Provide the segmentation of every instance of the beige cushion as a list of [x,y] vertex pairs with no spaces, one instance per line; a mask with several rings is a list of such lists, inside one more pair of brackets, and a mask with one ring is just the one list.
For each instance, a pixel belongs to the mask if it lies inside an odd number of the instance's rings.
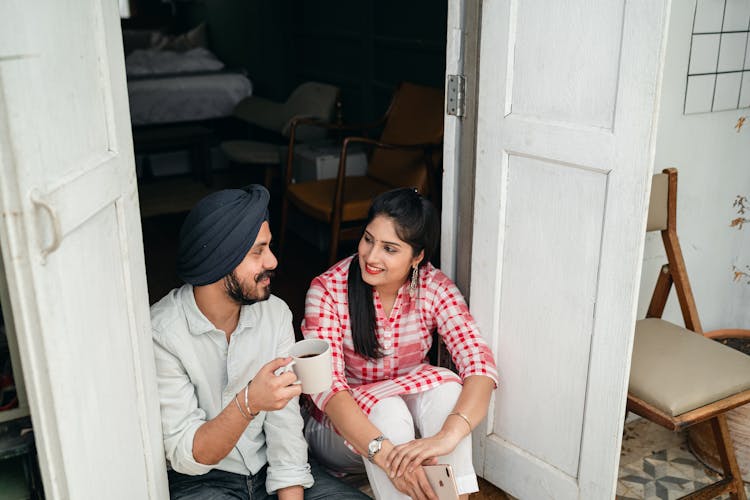
[[650,197],[647,224],[647,231],[665,230],[667,228],[668,210],[668,174],[661,173],[653,176]]
[[[339,91],[338,87],[316,82],[305,82],[296,88],[284,103],[280,103],[256,96],[249,96],[238,103],[234,111],[234,116],[249,123],[262,128],[280,133],[285,137],[289,136],[292,120],[297,117],[302,118],[315,118],[329,123],[334,111]],[[319,139],[323,139],[326,135],[326,129],[320,127],[300,126],[296,131],[296,139],[303,142]]]
[[750,389],[750,357],[703,336],[663,320],[654,318],[637,321],[629,385],[629,393],[672,416],[676,416],[737,393]]
[[220,147],[230,160],[242,164],[276,164],[280,163],[280,149],[278,145],[254,141],[244,140],[239,140],[235,141],[226,141],[221,143]]
[[289,117],[286,114],[283,103],[279,103],[257,96],[249,96],[240,101],[234,109],[234,116],[249,123],[264,129],[280,133]]

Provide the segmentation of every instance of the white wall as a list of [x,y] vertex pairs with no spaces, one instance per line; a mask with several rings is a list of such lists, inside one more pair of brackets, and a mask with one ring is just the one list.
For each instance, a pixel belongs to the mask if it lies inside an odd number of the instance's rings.
[[[730,222],[740,216],[732,205],[738,194],[750,198],[750,109],[687,115],[683,114],[687,70],[695,5],[695,1],[674,1],[672,5],[656,141],[655,173],[671,166],[679,169],[677,223],[683,252],[704,331],[722,328],[750,328],[750,278],[734,281],[733,266],[750,273],[746,267],[750,265],[750,222],[741,230],[730,227]],[[644,317],[659,269],[666,259],[659,233],[651,233],[647,236],[639,304],[639,318]],[[683,325],[676,296],[672,291],[664,318]],[[747,121],[739,133],[734,127],[741,116],[747,116]],[[744,216],[750,219],[750,209]],[[745,2],[750,0],[727,0]]]

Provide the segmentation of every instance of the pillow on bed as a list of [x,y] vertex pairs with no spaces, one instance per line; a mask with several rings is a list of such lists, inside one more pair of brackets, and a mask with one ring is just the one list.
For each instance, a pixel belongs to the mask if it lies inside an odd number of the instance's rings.
[[202,23],[188,32],[173,36],[165,36],[164,45],[159,48],[164,50],[185,51],[197,48],[203,48],[207,47],[206,38],[206,28],[205,23]]
[[164,36],[161,32],[153,30],[141,30],[123,29],[122,34],[123,38],[124,54],[127,56],[136,50],[140,50],[153,48],[158,41]]
[[133,51],[125,60],[127,77],[200,72],[209,72],[222,70],[224,65],[215,55],[205,48],[196,48],[182,52],[178,52],[171,50],[157,50],[153,49]]
[[203,48],[207,47],[206,27],[204,22],[189,31],[176,35],[169,35],[157,30],[143,30],[123,29],[122,33],[123,39],[124,52],[126,57],[136,50],[144,50],[149,49],[162,50],[185,51],[197,48]]

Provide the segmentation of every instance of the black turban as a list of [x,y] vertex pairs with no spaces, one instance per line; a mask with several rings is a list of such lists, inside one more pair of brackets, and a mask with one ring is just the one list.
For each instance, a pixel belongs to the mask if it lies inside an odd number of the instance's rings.
[[180,231],[177,265],[178,276],[186,282],[195,286],[205,285],[216,282],[231,272],[243,259],[254,243],[262,223],[268,219],[268,209],[269,193],[263,186],[251,185],[244,189],[228,189],[213,193],[200,200],[187,216]]

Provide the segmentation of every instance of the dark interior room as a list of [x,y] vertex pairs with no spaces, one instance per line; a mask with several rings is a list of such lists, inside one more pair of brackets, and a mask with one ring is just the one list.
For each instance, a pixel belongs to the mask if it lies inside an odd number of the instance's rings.
[[[237,118],[231,109],[241,100],[251,96],[282,104],[299,85],[310,81],[332,86],[339,90],[329,120],[344,125],[374,123],[384,114],[397,87],[404,81],[441,90],[444,81],[447,2],[421,1],[414,2],[378,1],[349,2],[212,0],[176,1],[140,0],[130,2],[131,17],[122,19],[122,24],[142,214],[149,294],[152,304],[179,282],[174,272],[176,237],[185,212],[202,196],[215,189],[244,186],[249,183],[267,183],[271,192],[271,222],[275,240],[279,241],[279,217],[286,157],[269,166],[230,161],[221,143],[250,140],[272,144],[285,155],[288,139],[285,132]],[[145,52],[158,53],[160,49],[180,53],[198,48],[207,50],[222,66],[217,73],[244,77],[249,83],[248,90],[238,91],[223,109],[199,109],[213,96],[185,96],[167,108],[152,86],[141,93],[137,85],[162,83],[172,78],[200,78],[209,72],[201,69],[171,74],[172,69],[159,70],[157,61],[142,61]],[[292,211],[288,241],[281,256],[274,291],[291,305],[298,325],[305,292],[310,279],[327,268],[328,228],[318,221],[296,223]],[[360,135],[359,129],[318,132],[313,142],[327,146],[326,153],[333,154],[345,135]],[[353,249],[351,242],[344,242],[337,255],[344,256]],[[366,161],[360,150],[349,160]],[[163,94],[172,99],[176,92],[167,86]],[[383,126],[366,131],[376,138]],[[191,105],[198,108],[195,120],[188,112]],[[210,178],[206,177],[205,164],[209,162]],[[147,96],[142,110],[139,97]],[[177,109],[176,118],[168,115]]]

